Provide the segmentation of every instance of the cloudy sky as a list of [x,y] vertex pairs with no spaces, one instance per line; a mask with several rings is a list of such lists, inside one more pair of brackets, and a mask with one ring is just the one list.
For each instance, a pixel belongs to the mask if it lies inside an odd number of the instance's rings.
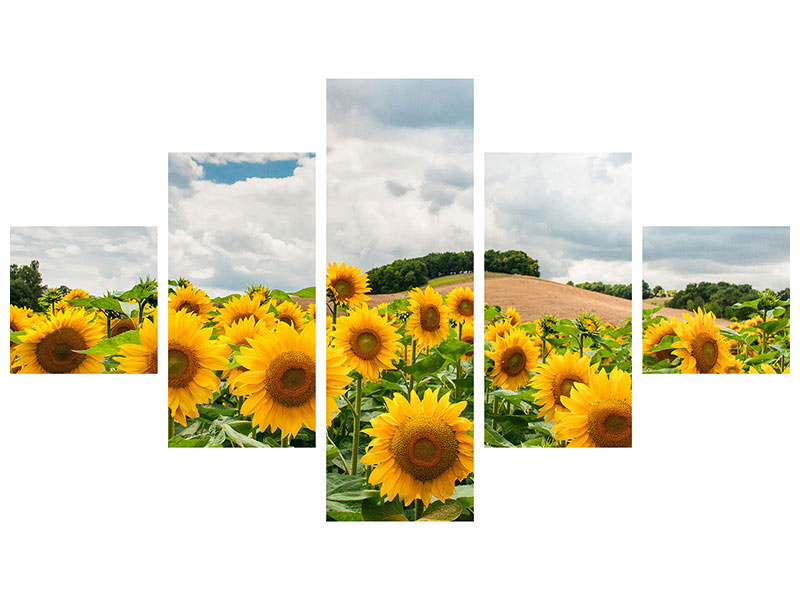
[[660,285],[667,289],[682,289],[689,283],[724,281],[739,284],[749,283],[757,289],[771,288],[778,291],[789,286],[789,258],[790,246],[789,227],[643,227],[643,277],[651,286]]
[[564,153],[554,154],[492,153],[485,156],[486,248],[500,250],[519,249],[538,260],[542,278],[564,283],[570,280],[575,282],[598,281],[627,284],[631,282],[631,153],[595,154]]
[[38,260],[43,283],[49,287],[57,287],[64,285],[71,289],[81,288],[93,295],[101,295],[108,291],[126,291],[138,282],[139,277],[157,277],[157,236],[155,227],[12,227],[10,231],[10,259],[12,264],[27,265],[33,260]]
[[315,247],[315,158],[311,154],[201,153],[170,153],[169,161],[169,278],[185,277],[214,297],[243,292],[254,282],[289,292],[314,285]]
[[342,261],[367,269],[387,263],[397,258],[421,256],[433,251],[459,251],[473,249],[473,80],[410,80],[329,80],[327,90],[327,181],[328,189],[327,226],[327,261]]

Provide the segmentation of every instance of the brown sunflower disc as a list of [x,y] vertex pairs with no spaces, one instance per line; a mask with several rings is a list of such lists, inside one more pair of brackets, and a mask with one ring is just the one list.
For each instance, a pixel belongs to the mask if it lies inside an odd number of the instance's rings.
[[611,398],[600,402],[592,407],[588,417],[588,425],[587,430],[590,437],[598,447],[632,447],[632,409],[629,403]]
[[411,475],[418,481],[432,481],[449,469],[458,458],[458,444],[455,433],[442,419],[425,416],[417,416],[399,426],[395,432],[390,444],[390,449],[398,465],[407,473]]
[[74,352],[72,350],[84,350],[88,347],[82,335],[73,329],[66,327],[54,331],[45,336],[36,346],[36,354],[38,362],[44,370],[50,373],[68,373],[79,367],[86,357],[82,354]]

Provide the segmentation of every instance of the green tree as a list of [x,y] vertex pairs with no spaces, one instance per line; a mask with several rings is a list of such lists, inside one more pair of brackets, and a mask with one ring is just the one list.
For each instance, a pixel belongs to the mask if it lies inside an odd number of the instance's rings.
[[39,262],[34,260],[28,265],[19,266],[13,263],[10,267],[10,303],[16,306],[30,308],[36,311],[41,311],[39,304],[39,298],[43,295],[46,288],[42,283],[42,279],[39,269]]

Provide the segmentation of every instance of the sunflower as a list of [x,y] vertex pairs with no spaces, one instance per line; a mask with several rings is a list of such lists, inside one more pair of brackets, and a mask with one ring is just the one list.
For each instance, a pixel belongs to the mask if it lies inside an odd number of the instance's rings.
[[374,381],[379,379],[381,371],[393,369],[392,360],[396,358],[400,347],[399,341],[400,337],[392,326],[378,313],[377,309],[370,309],[364,304],[338,320],[333,335],[334,343],[342,352],[351,367],[357,370],[366,379]]
[[485,342],[492,342],[505,335],[514,328],[508,319],[503,319],[503,320],[492,323],[485,327]]
[[306,314],[306,315],[309,320],[315,320],[316,318],[316,304],[314,303],[310,303],[307,309]]
[[60,301],[55,304],[55,310],[62,310],[68,308],[72,308],[72,305],[67,302],[69,300],[81,298],[88,298],[90,297],[89,293],[85,290],[81,289],[75,289],[68,292],[62,297]]
[[351,307],[355,307],[368,300],[367,295],[371,290],[366,273],[362,273],[359,268],[347,265],[343,262],[338,265],[334,262],[328,264],[326,279],[326,286],[336,302]]
[[232,299],[225,303],[220,312],[218,327],[221,332],[223,325],[230,325],[247,318],[251,316],[258,322],[263,322],[268,329],[274,328],[277,321],[275,315],[269,312],[269,304],[262,305],[258,298],[254,298],[244,295]]
[[517,326],[521,324],[521,318],[517,310],[513,307],[508,307],[505,315],[506,319],[510,322],[512,326]]
[[458,287],[450,292],[447,296],[446,301],[447,307],[451,317],[459,322],[472,322],[474,311],[474,292],[468,287]]
[[247,338],[251,338],[257,334],[268,329],[263,321],[257,321],[253,315],[239,320],[229,325],[223,325],[223,333],[217,339],[217,340],[230,346],[249,346],[251,341]]
[[276,329],[259,333],[253,338],[251,347],[243,347],[237,359],[238,363],[246,369],[233,383],[233,393],[246,397],[241,408],[242,415],[252,415],[253,424],[258,426],[262,432],[280,430],[281,438],[291,435],[296,435],[303,425],[314,432],[316,403],[315,392],[315,328],[312,324],[300,332],[285,323],[279,323]]
[[211,339],[212,329],[203,327],[203,320],[199,316],[184,309],[180,311],[169,310],[168,327],[168,363],[169,407],[175,421],[185,426],[187,417],[194,418],[198,416],[197,404],[207,404],[211,399],[214,391],[218,390],[219,380],[213,371],[226,368],[230,351],[227,345]]
[[250,297],[258,300],[262,304],[268,300],[272,292],[265,286],[261,284],[252,284],[248,289],[246,293]]
[[36,327],[28,330],[14,350],[21,373],[100,373],[102,369],[101,355],[85,354],[73,351],[88,349],[105,337],[105,330],[98,321],[92,321],[89,314],[79,308],[69,307],[39,322]]
[[540,404],[539,415],[544,416],[545,420],[554,420],[556,413],[564,409],[563,397],[568,397],[577,383],[587,384],[592,370],[590,364],[591,359],[587,354],[582,357],[568,349],[564,354],[560,355],[553,353],[548,357],[547,363],[541,364],[532,381],[532,387],[538,390],[535,396],[536,405]]
[[745,372],[743,363],[737,359],[734,359],[727,367],[724,372],[727,374],[741,374]]
[[116,358],[120,365],[120,371],[124,373],[133,373],[137,374],[150,373],[157,373],[158,360],[157,314],[153,313],[153,320],[145,319],[139,329],[139,337],[140,343],[122,344],[118,351],[122,356]]
[[539,350],[528,337],[525,331],[515,328],[492,343],[492,350],[486,352],[486,356],[495,362],[490,375],[493,379],[493,385],[515,391],[527,384],[539,358]]
[[585,312],[578,316],[578,318],[574,321],[577,327],[582,333],[592,334],[596,332],[600,326],[600,321],[593,313]]
[[326,350],[326,425],[330,426],[335,413],[339,412],[335,397],[343,395],[347,386],[352,379],[349,375],[350,369],[342,352],[334,346],[329,346]]
[[111,330],[109,337],[113,337],[136,329],[136,322],[131,318],[126,318],[124,319],[119,319],[112,325]]
[[561,397],[566,410],[557,412],[553,432],[556,439],[562,441],[569,441],[568,447],[632,447],[632,404],[631,375],[616,368],[609,374],[602,370],[591,373],[588,384],[576,383],[570,395]]
[[205,291],[187,282],[184,286],[177,287],[174,294],[170,297],[169,304],[169,309],[176,311],[184,310],[187,312],[195,314],[204,322],[209,320],[209,314],[214,308],[213,304]]
[[278,314],[277,319],[293,327],[294,329],[299,330],[303,328],[304,324],[303,315],[303,311],[301,307],[292,301],[285,301],[275,306]]
[[[472,323],[467,323],[463,325],[461,332],[461,341],[475,345],[474,344],[474,327]],[[467,361],[471,359],[474,355],[474,348],[465,353],[461,358],[462,361]]]
[[33,309],[23,307],[21,308],[10,304],[10,331],[22,331],[31,326],[35,322]]
[[715,322],[715,316],[713,312],[704,312],[702,308],[685,320],[677,323],[675,327],[675,334],[680,338],[673,346],[673,354],[683,360],[678,366],[683,373],[724,373],[733,360],[727,341],[720,334],[720,328]]
[[373,436],[360,462],[374,467],[368,480],[371,485],[381,485],[380,493],[392,501],[397,495],[406,506],[418,498],[427,506],[433,496],[443,502],[454,494],[455,481],[465,479],[473,470],[473,439],[468,433],[473,427],[472,423],[460,415],[467,405],[466,400],[452,405],[449,401],[450,391],[438,398],[439,390],[426,389],[422,401],[414,390],[409,400],[396,392],[393,399],[385,398],[388,412],[374,418],[363,432]]
[[670,349],[666,349],[655,352],[650,352],[649,349],[661,343],[665,336],[675,336],[675,328],[678,323],[678,318],[673,316],[671,319],[663,319],[647,328],[644,333],[643,345],[643,349],[645,353],[653,355],[658,362],[669,359],[670,363],[676,357]]
[[447,309],[440,294],[428,286],[423,293],[418,287],[409,292],[409,308],[411,312],[406,325],[409,332],[421,347],[435,346],[447,337],[449,329],[447,314]]

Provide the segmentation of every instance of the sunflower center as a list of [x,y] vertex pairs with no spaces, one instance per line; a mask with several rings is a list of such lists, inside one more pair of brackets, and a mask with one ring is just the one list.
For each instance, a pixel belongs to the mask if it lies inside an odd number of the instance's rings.
[[[461,340],[467,343],[474,344],[474,337],[472,336],[464,336]],[[466,352],[465,351],[465,356],[468,357],[472,357],[474,354],[474,349],[472,349]]]
[[556,404],[563,407],[563,405],[560,400],[561,395],[569,397],[571,392],[574,387],[575,383],[581,382],[579,380],[567,377],[566,377],[561,380],[560,386],[559,384],[558,389],[558,394],[554,393],[554,399]]
[[413,418],[398,427],[390,443],[390,449],[396,461],[403,471],[413,476],[416,480],[425,482],[435,479],[449,469],[458,458],[458,444],[455,433],[442,419],[422,415]]
[[466,299],[459,302],[458,309],[460,314],[466,316],[473,316],[473,304],[471,300]]
[[85,355],[73,352],[73,350],[85,350],[88,346],[80,333],[70,328],[63,328],[50,333],[39,342],[36,347],[36,354],[38,362],[44,370],[50,373],[68,373],[77,368],[85,360]]
[[356,355],[363,360],[370,360],[374,358],[379,354],[381,347],[381,342],[379,337],[374,331],[368,330],[363,330],[355,333],[351,341],[351,348]]
[[332,286],[336,292],[339,297],[344,299],[348,298],[353,295],[353,286],[349,281],[341,279],[333,281]]
[[517,346],[506,349],[500,360],[501,369],[506,375],[515,376],[524,371],[526,367],[527,358],[523,350]]
[[597,447],[631,447],[632,437],[632,409],[630,404],[621,400],[612,398],[598,402],[593,406],[588,416],[587,432]]
[[300,407],[314,397],[315,391],[315,364],[312,358],[300,351],[293,350],[282,353],[272,361],[266,371],[265,382],[265,388],[274,401],[283,406],[289,408]]
[[158,373],[158,350],[154,350],[147,359],[146,368],[147,373]]
[[437,307],[429,305],[421,309],[420,316],[420,324],[422,329],[426,331],[434,331],[438,329],[440,323],[441,317],[439,309]]
[[278,320],[287,324],[293,327],[294,327],[294,322],[292,318],[290,316],[286,315],[281,315]]
[[187,386],[193,379],[198,369],[197,361],[194,354],[191,350],[180,344],[171,343],[169,347],[168,354],[168,383],[169,387],[180,388]]
[[199,306],[197,303],[187,300],[182,300],[177,306],[175,310],[177,311],[184,310],[199,315],[200,311]]
[[707,334],[701,334],[692,342],[692,354],[696,361],[698,371],[701,373],[707,373],[711,371],[716,364],[719,352],[716,340],[715,340]]

